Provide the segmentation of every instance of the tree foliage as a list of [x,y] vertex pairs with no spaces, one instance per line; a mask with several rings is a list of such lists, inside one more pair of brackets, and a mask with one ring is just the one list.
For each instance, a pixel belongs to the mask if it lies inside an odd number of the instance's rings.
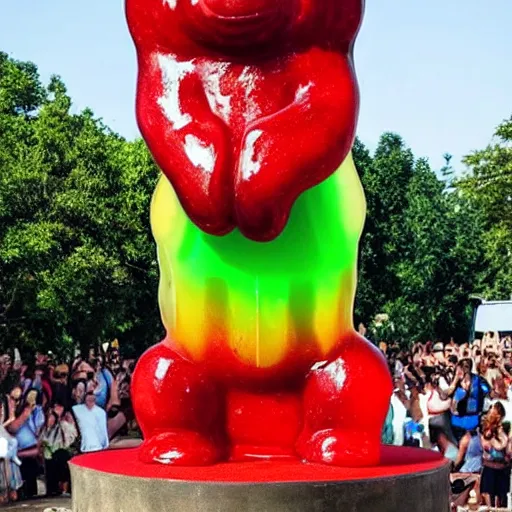
[[412,342],[455,337],[462,341],[467,339],[470,325],[470,295],[476,291],[481,273],[483,253],[479,242],[482,236],[482,225],[474,207],[451,186],[451,173],[446,169],[438,174],[450,179],[443,180],[432,170],[427,160],[415,158],[399,135],[387,133],[382,136],[373,158],[357,142],[355,156],[356,166],[365,168],[361,175],[368,201],[368,216],[360,252],[360,280],[356,304],[356,316],[369,324],[378,313],[386,313],[392,322],[394,339],[408,345]]
[[158,173],[142,141],[128,142],[112,132],[88,110],[75,114],[71,113],[71,101],[61,80],[54,76],[47,87],[42,86],[35,65],[15,61],[0,53],[0,338],[2,345],[69,351],[75,346],[85,347],[118,337],[128,351],[138,350],[154,341],[160,334],[159,320],[156,302],[157,268],[149,227],[149,203]]
[[480,281],[479,293],[494,299],[508,300],[512,298],[512,117],[499,125],[495,133],[494,142],[482,150],[475,151],[466,157],[464,161],[469,169],[463,178],[458,181],[457,185],[462,196],[480,212],[484,228],[484,234],[481,242],[484,253],[485,264]]

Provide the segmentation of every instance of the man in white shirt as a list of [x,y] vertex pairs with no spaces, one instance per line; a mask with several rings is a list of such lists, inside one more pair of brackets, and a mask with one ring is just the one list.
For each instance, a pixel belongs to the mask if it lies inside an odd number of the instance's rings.
[[107,428],[107,414],[102,408],[96,405],[96,395],[92,392],[88,392],[85,398],[85,403],[73,406],[73,411],[79,430],[81,438],[81,452],[85,453],[103,450],[109,447],[109,440]]

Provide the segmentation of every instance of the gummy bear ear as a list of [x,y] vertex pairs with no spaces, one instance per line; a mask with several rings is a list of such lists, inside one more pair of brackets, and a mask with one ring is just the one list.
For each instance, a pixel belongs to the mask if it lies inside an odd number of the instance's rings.
[[365,0],[326,0],[325,3],[329,5],[327,13],[326,11],[328,32],[332,35],[332,43],[342,50],[351,53],[362,22],[364,12]]

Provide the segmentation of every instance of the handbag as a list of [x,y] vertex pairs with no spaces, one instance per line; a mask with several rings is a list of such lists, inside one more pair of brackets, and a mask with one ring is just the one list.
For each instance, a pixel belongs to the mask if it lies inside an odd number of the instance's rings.
[[442,400],[438,392],[436,391],[432,391],[430,396],[427,402],[427,410],[430,415],[439,415],[446,412],[450,410],[451,405],[452,401],[451,398],[446,400]]

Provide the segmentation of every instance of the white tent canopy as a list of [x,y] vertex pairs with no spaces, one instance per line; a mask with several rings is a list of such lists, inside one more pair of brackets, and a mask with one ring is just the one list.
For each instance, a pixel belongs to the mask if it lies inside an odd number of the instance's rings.
[[508,332],[512,331],[512,301],[500,301],[498,302],[486,302],[478,306],[476,311],[474,331],[476,332],[485,332],[489,331]]

